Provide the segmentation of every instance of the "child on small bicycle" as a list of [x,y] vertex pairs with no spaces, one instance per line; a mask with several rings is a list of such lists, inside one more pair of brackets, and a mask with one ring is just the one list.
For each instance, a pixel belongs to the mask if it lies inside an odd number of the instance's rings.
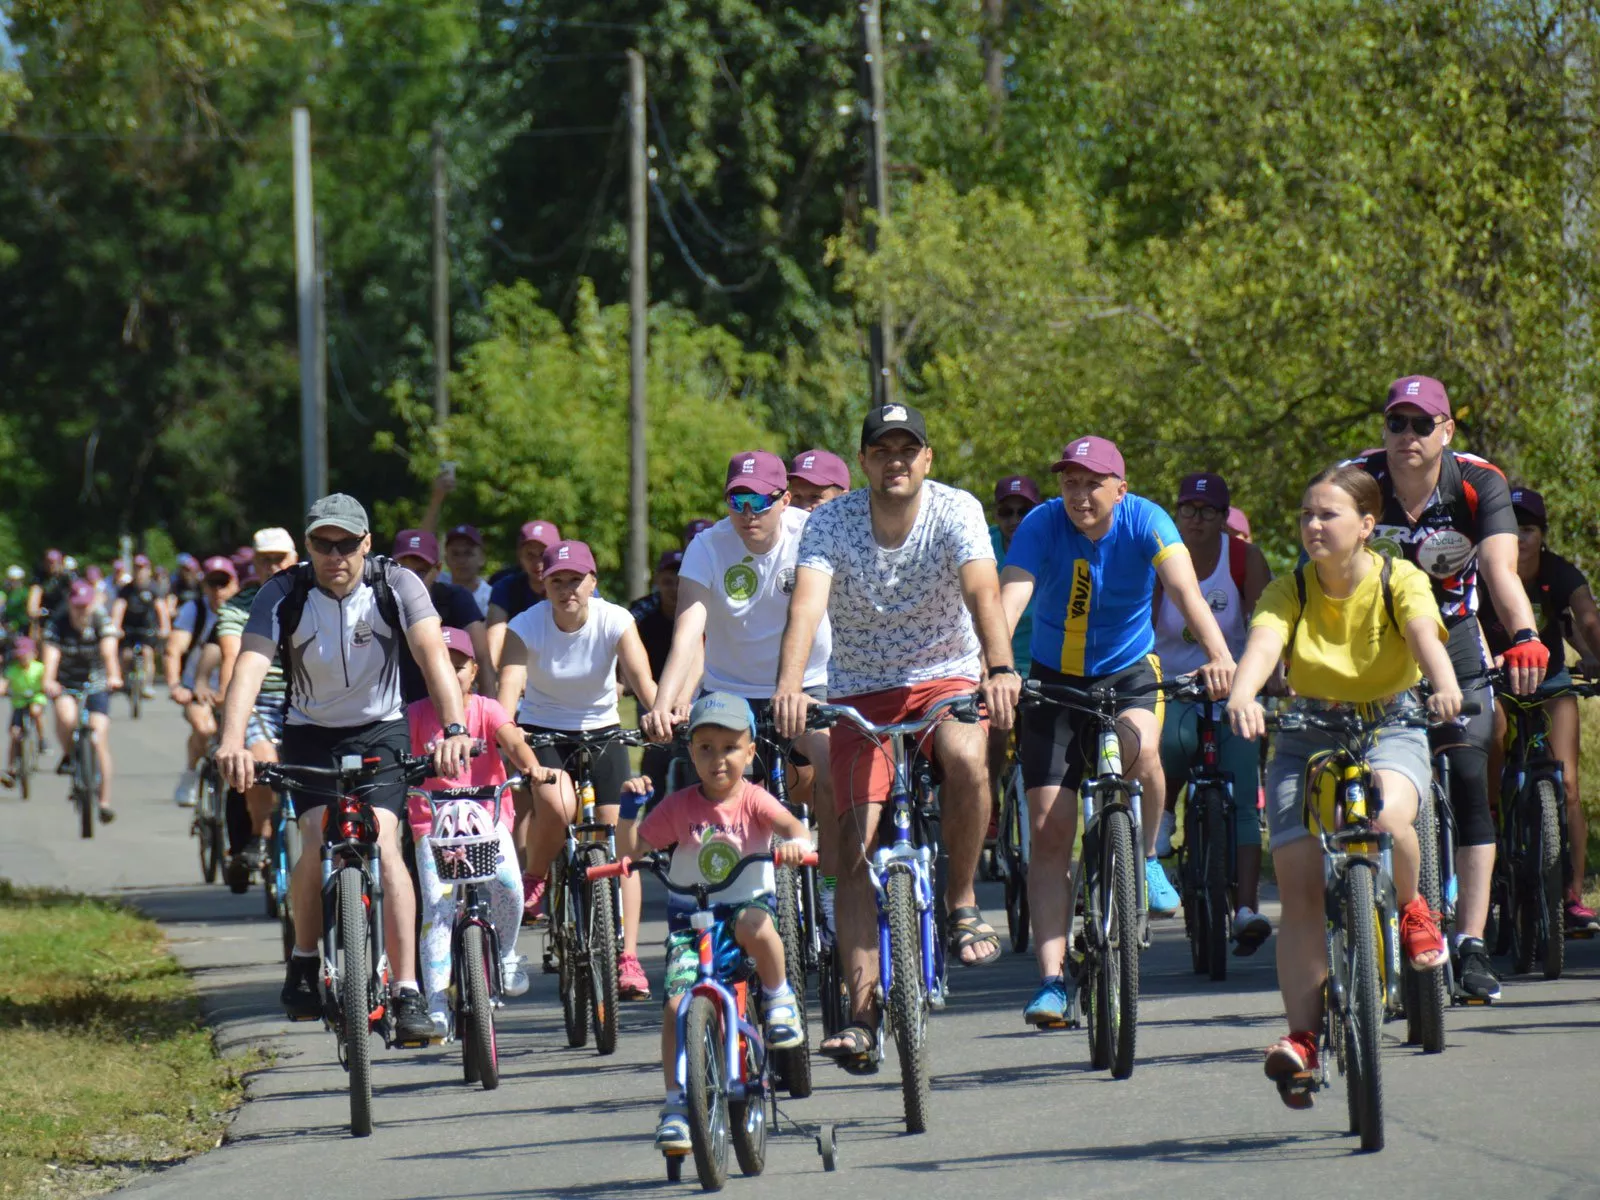
[[[1446,648],[1447,634],[1426,575],[1400,557],[1387,562],[1367,546],[1383,505],[1378,484],[1362,467],[1350,465],[1325,469],[1311,480],[1303,496],[1299,528],[1309,563],[1269,584],[1259,600],[1227,708],[1234,732],[1253,740],[1265,734],[1265,713],[1256,696],[1288,649],[1288,681],[1298,698],[1293,704],[1321,712],[1352,707],[1371,720],[1419,706],[1413,690],[1425,671],[1434,691],[1426,705],[1437,722],[1455,718],[1463,700]],[[1308,759],[1336,741],[1328,732],[1305,729],[1277,735],[1266,774],[1266,808],[1282,909],[1276,964],[1290,1032],[1267,1050],[1265,1073],[1277,1083],[1316,1069],[1326,963],[1322,847],[1303,824],[1302,809]],[[1399,726],[1382,730],[1366,754],[1382,803],[1377,825],[1393,837],[1393,875],[1403,953],[1415,970],[1442,968],[1447,954],[1437,918],[1418,891],[1420,848],[1414,825],[1420,802],[1431,802],[1432,761],[1427,733],[1421,729]],[[1291,1108],[1310,1107],[1310,1091],[1279,1089]]]
[[[508,776],[500,752],[533,783],[548,783],[555,774],[539,766],[516,724],[495,699],[473,693],[478,667],[469,634],[457,628],[447,627],[441,630],[464,697],[466,733],[486,744],[485,752],[472,759],[462,775],[449,779],[431,778],[423,783],[425,791],[456,787],[485,787],[504,783]],[[433,813],[426,804],[408,804],[408,818],[417,846],[416,859],[424,913],[419,949],[423,988],[436,1036],[443,1037],[449,1032],[449,1004],[447,992],[451,976],[451,943],[455,912],[453,883],[440,880],[428,840],[433,824]],[[515,948],[521,922],[523,898],[521,874],[511,834],[514,815],[510,793],[501,796],[496,822],[500,845],[496,879],[491,888],[491,917],[502,958],[502,976],[506,995],[521,996],[530,986]],[[413,752],[422,754],[444,735],[431,699],[424,698],[408,706],[407,717]]]
[[[743,776],[756,755],[754,715],[747,701],[727,693],[708,693],[695,702],[689,717],[689,752],[701,782],[668,795],[641,820],[636,831],[642,849],[674,847],[668,875],[674,884],[719,883],[742,857],[761,851],[778,835],[777,853],[783,863],[797,866],[811,849],[809,831],[775,797]],[[771,867],[748,869],[743,881],[716,896],[718,959],[729,940],[753,959],[762,987],[767,1050],[790,1049],[802,1040],[797,1001],[787,979],[784,949],[772,905],[774,882]],[[669,900],[662,1060],[667,1093],[654,1139],[657,1150],[686,1152],[692,1147],[684,1100],[676,1079],[676,1013],[682,999],[698,978],[697,938],[687,921],[689,901],[676,895]]]
[[9,751],[6,770],[0,781],[8,788],[15,784],[26,720],[31,715],[37,728],[42,731],[46,701],[43,689],[44,666],[37,656],[36,645],[30,637],[18,636],[13,640],[11,660],[6,666],[0,692],[10,697],[12,709],[9,730]]

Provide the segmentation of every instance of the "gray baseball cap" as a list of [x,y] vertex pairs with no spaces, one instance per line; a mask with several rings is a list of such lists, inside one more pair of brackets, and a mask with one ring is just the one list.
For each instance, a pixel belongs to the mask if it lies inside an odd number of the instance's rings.
[[691,734],[699,726],[709,724],[736,731],[745,730],[754,738],[756,732],[754,715],[749,703],[742,698],[726,692],[712,692],[701,696],[692,707],[688,723]]
[[307,513],[306,522],[306,531],[323,526],[332,526],[356,535],[363,535],[371,531],[368,515],[363,505],[353,497],[342,493],[336,493],[324,497],[313,503]]

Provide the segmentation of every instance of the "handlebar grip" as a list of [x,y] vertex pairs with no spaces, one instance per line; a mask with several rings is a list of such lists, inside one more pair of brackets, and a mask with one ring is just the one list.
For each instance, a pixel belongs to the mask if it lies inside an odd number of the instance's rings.
[[[806,854],[798,865],[805,867],[815,867],[819,865],[819,855],[814,851]],[[774,855],[774,861],[775,865],[783,865],[778,860],[778,854],[775,850]]]
[[630,873],[632,866],[632,860],[625,856],[618,861],[585,868],[585,878],[590,880],[626,877]]
[[1460,710],[1460,716],[1476,716],[1482,713],[1482,706],[1478,702],[1470,700],[1464,700]]

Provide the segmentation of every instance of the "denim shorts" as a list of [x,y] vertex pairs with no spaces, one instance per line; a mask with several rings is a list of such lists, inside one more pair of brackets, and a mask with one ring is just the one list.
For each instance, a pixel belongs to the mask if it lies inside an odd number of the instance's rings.
[[245,734],[245,744],[247,748],[263,741],[269,741],[276,745],[282,741],[285,719],[285,709],[281,701],[274,702],[258,703],[253,707],[247,722]]
[[[712,932],[716,975],[722,979],[730,978],[745,965],[747,957],[734,938],[735,926],[746,910],[753,909],[764,913],[776,922],[772,896],[763,896],[740,904],[713,906],[718,920]],[[698,933],[695,929],[679,927],[669,933],[665,943],[666,957],[665,990],[668,998],[686,994],[699,979]],[[686,914],[671,923],[680,924],[686,920]]]

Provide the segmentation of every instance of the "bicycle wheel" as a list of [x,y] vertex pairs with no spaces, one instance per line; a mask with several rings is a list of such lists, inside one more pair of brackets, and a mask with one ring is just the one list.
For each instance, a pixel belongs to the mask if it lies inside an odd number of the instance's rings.
[[[759,1176],[764,1169],[769,1126],[767,1108],[767,1094],[765,1090],[758,1090],[739,1100],[731,1100],[729,1106],[729,1127],[736,1159],[743,1176]],[[754,1047],[748,1040],[741,1037],[745,1081],[758,1085],[761,1081]]]
[[774,1074],[793,1099],[806,1098],[812,1093],[812,1085],[807,1008],[807,983],[802,940],[802,914],[800,910],[800,878],[792,868],[782,867],[775,872],[777,926],[784,946],[786,974],[794,995],[802,1043],[793,1049],[772,1051]]
[[300,834],[297,822],[291,817],[283,823],[279,838],[276,862],[280,889],[278,917],[283,954],[285,962],[291,957],[295,939],[295,931],[291,884],[294,867],[301,853]]
[[1133,1073],[1137,1033],[1139,974],[1139,914],[1137,910],[1138,886],[1135,871],[1142,868],[1142,860],[1135,855],[1131,816],[1127,812],[1115,811],[1107,814],[1107,832],[1109,849],[1107,898],[1110,903],[1106,957],[1102,976],[1110,1066],[1113,1078],[1126,1079]]
[[589,1010],[589,973],[579,969],[578,953],[577,909],[579,898],[569,883],[565,860],[558,857],[552,869],[552,876],[547,895],[551,898],[550,933],[558,963],[558,986],[569,1047],[577,1048],[586,1045],[588,1038]]
[[98,792],[98,783],[93,738],[86,732],[80,732],[74,740],[73,791],[79,824],[80,837],[86,839],[93,838],[95,810]]
[[[1419,972],[1403,961],[1402,975],[1407,1023],[1407,1043],[1420,1045],[1427,1054],[1441,1053],[1445,1046],[1444,1015],[1448,1002],[1444,968]],[[1439,857],[1438,815],[1432,803],[1426,798],[1417,811],[1416,830],[1420,848],[1419,893],[1432,913],[1441,912],[1441,875]]]
[[220,819],[221,805],[220,782],[215,777],[211,763],[208,761],[202,764],[196,808],[195,829],[199,844],[200,866],[203,880],[209,885],[217,879],[223,857],[221,839]]
[[31,777],[34,766],[36,751],[32,717],[25,718],[19,743],[17,763],[17,781],[21,800],[31,799]]
[[[141,717],[142,703],[142,691],[144,684],[143,671],[136,666],[125,682],[126,689],[130,704],[131,719],[137,720]],[[136,650],[135,661],[139,662],[139,656]]]
[[369,1136],[372,1130],[372,1107],[369,991],[371,974],[368,912],[365,900],[362,872],[357,867],[345,867],[339,871],[336,890],[339,916],[338,934],[342,959],[339,965],[339,998],[343,1028],[341,1032],[349,1075],[351,1132],[356,1137]]
[[[1092,942],[1087,928],[1080,928],[1074,943],[1081,939],[1083,951],[1083,971],[1078,981],[1080,994],[1084,999],[1086,1028],[1091,1069],[1099,1070],[1107,1069],[1111,1063],[1111,1044],[1105,982],[1106,966],[1102,949]],[[1099,868],[1085,853],[1083,877],[1078,905],[1083,915],[1084,927],[1097,920],[1101,910],[1097,896],[1099,887]]]
[[1538,873],[1535,888],[1538,934],[1538,955],[1542,960],[1543,979],[1560,979],[1564,968],[1564,874],[1561,838],[1562,810],[1564,799],[1551,778],[1538,780],[1537,789],[1539,830],[1537,858],[1529,861],[1537,863]]
[[708,996],[694,995],[688,998],[689,1008],[686,1020],[685,1077],[686,1109],[697,1172],[703,1189],[709,1191],[721,1190],[726,1181],[730,1126],[723,1033],[718,1008]]
[[458,1033],[463,1043],[464,1056],[470,1056],[472,1069],[484,1091],[493,1090],[498,1086],[497,1042],[489,976],[490,966],[485,932],[481,925],[468,924],[461,933],[461,975],[465,1023],[458,1022]]
[[901,1069],[903,1099],[907,1132],[920,1133],[927,1129],[931,1085],[926,1039],[928,1004],[922,960],[921,915],[917,910],[914,878],[908,869],[890,871],[885,891],[891,958],[891,976],[888,1004],[889,1024],[897,1045]]
[[834,943],[824,946],[820,957],[818,988],[824,1038],[833,1036],[849,1022],[850,1003],[840,959],[840,951]]
[[1030,916],[1028,890],[1028,863],[1022,848],[1021,823],[1025,818],[1025,800],[1022,790],[1020,766],[1014,766],[1007,779],[1003,796],[998,853],[1004,866],[1004,894],[1009,936],[1015,953],[1026,953],[1030,936]]
[[1204,831],[1204,850],[1199,864],[1205,902],[1201,907],[1206,929],[1207,970],[1212,981],[1223,981],[1227,975],[1230,918],[1228,856],[1228,796],[1222,788],[1207,787],[1201,793],[1197,809]]
[[1373,870],[1369,864],[1354,862],[1347,873],[1342,917],[1347,934],[1350,965],[1348,984],[1350,1047],[1349,1079],[1362,1150],[1381,1150],[1384,1144],[1384,1126],[1380,1052],[1382,1023],[1384,1015],[1379,959],[1379,924],[1381,917],[1375,900]]
[[[587,955],[589,980],[589,995],[597,1053],[610,1056],[616,1049],[619,998],[617,925],[613,887],[608,879],[585,884],[589,894]],[[584,852],[582,859],[586,866],[601,866],[609,860],[604,848],[592,847]]]

